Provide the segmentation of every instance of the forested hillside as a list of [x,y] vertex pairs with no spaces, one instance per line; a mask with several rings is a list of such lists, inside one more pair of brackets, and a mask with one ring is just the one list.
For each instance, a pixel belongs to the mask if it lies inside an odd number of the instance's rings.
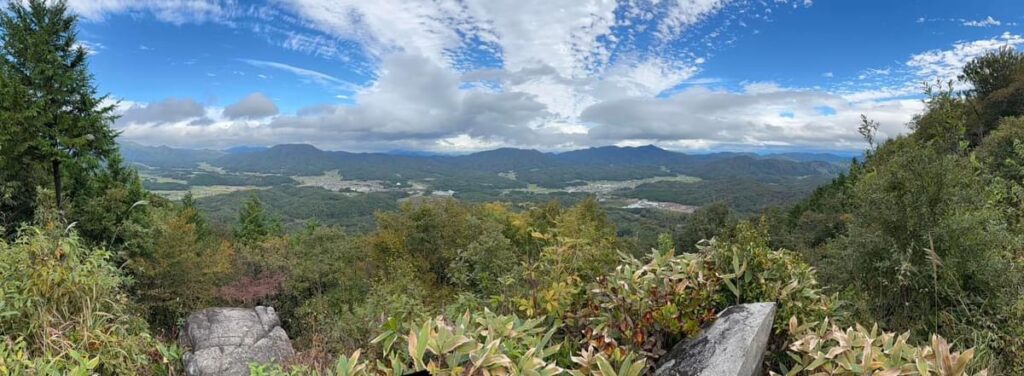
[[231,154],[203,160],[212,165],[236,172],[318,175],[336,169],[343,175],[352,179],[401,181],[426,178],[450,178],[508,172],[514,173],[518,182],[536,184],[543,187],[560,187],[580,181],[593,180],[626,180],[681,174],[711,179],[742,177],[756,179],[828,175],[841,172],[839,165],[849,161],[833,155],[804,155],[798,159],[785,155],[767,155],[763,156],[727,153],[704,155],[691,155],[664,150],[655,146],[635,147],[602,147],[559,153],[543,153],[538,151],[506,148],[458,156],[412,156],[372,153],[353,153],[321,150],[309,145],[278,145],[266,150],[239,154]]
[[[200,207],[219,226],[230,224],[245,199],[254,194],[270,204],[269,210],[292,229],[313,218],[324,224],[339,224],[348,228],[371,229],[373,224],[365,214],[377,209],[391,209],[395,206],[376,199],[380,194],[403,199],[440,194],[471,202],[501,201],[516,204],[539,204],[554,200],[572,204],[589,195],[596,195],[606,210],[630,210],[629,205],[640,198],[664,206],[670,203],[699,207],[722,201],[743,215],[755,214],[768,207],[791,205],[844,170],[852,159],[829,154],[775,154],[767,155],[728,153],[693,155],[669,151],[654,146],[634,147],[602,147],[555,153],[506,148],[456,156],[355,153],[321,150],[309,145],[282,145],[240,153],[227,153],[127,144],[131,155],[125,159],[141,170],[144,187],[166,197],[177,199],[190,191],[200,200]],[[364,197],[370,211],[355,217],[306,209],[333,205],[332,200],[358,202],[357,197],[339,198],[333,192]],[[282,197],[301,192],[302,200],[265,200],[266,197]],[[643,244],[652,245],[656,237],[648,231]],[[619,226],[629,226],[629,222],[617,221]],[[316,192],[313,188],[321,188],[329,192]]]
[[[746,174],[750,186],[795,185],[782,192],[767,187],[770,199],[798,204],[737,212],[724,202],[709,203],[692,213],[607,211],[593,194],[565,194],[566,204],[477,194],[478,200],[389,192],[355,193],[289,185],[218,196],[225,201],[171,200],[145,190],[139,172],[125,163],[111,126],[114,116],[87,70],[87,52],[76,42],[76,21],[63,2],[11,2],[0,16],[0,322],[0,374],[55,375],[182,375],[177,335],[184,315],[207,306],[274,306],[300,353],[283,364],[252,364],[254,375],[396,375],[425,370],[433,374],[644,375],[675,342],[693,336],[722,310],[734,304],[769,301],[779,306],[763,368],[786,375],[1012,375],[1024,372],[1024,54],[1011,49],[990,53],[967,64],[958,87],[942,82],[925,92],[925,107],[904,135],[876,143],[878,124],[866,117],[859,129],[869,144],[864,158],[833,179],[836,163],[734,155],[690,156],[654,148],[600,148],[557,154],[507,149],[464,156],[419,157],[322,151],[307,145],[280,145],[269,149],[216,156],[213,166],[232,171],[318,175],[330,171],[395,185],[426,177],[445,184],[504,184],[507,189],[533,184],[551,188],[577,180],[635,179],[682,174],[705,180],[645,182],[632,191],[635,197],[684,202],[677,185],[686,183],[686,196],[722,190],[723,173]],[[667,232],[650,245],[629,236],[653,228]],[[277,213],[297,218],[312,212],[333,224],[307,220],[284,224]],[[613,220],[620,215],[639,227],[622,229]],[[810,179],[806,186],[780,177]],[[515,180],[497,175],[514,170]],[[786,192],[807,192],[801,200]]]

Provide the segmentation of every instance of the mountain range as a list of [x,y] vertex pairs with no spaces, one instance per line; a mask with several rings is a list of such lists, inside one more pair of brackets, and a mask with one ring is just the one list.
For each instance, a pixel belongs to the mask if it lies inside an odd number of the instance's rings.
[[225,150],[185,149],[122,143],[122,153],[127,161],[150,168],[191,168],[202,162],[236,173],[255,173],[289,175],[317,175],[336,169],[347,179],[393,181],[420,180],[449,180],[456,177],[486,185],[494,184],[501,185],[511,176],[517,181],[548,187],[562,187],[589,180],[624,180],[673,175],[688,175],[705,179],[748,178],[762,180],[808,176],[833,175],[843,171],[851,159],[839,155],[820,153],[794,153],[761,155],[750,153],[687,154],[666,150],[652,145],[637,147],[606,146],[555,153],[526,149],[503,148],[463,155],[427,155],[384,153],[358,153],[322,150],[307,144],[285,144],[268,147],[244,147]]

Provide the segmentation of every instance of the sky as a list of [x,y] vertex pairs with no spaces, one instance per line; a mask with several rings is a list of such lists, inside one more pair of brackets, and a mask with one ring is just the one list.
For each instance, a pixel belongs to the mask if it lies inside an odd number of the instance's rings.
[[79,43],[88,50],[98,89],[118,102],[120,139],[148,145],[217,149],[242,145],[265,146],[286,143],[309,143],[323,149],[357,151],[426,151],[453,154],[508,146],[553,151],[608,145],[632,146],[652,144],[678,151],[859,151],[866,147],[857,130],[862,114],[881,123],[880,139],[907,132],[907,124],[923,107],[924,84],[951,81],[969,59],[1001,47],[1024,48],[1024,0],[620,0],[67,0],[71,10],[80,16]]

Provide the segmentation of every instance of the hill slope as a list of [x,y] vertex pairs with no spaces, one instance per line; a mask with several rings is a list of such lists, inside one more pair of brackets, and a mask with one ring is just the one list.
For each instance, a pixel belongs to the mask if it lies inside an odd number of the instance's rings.
[[637,147],[604,146],[558,153],[546,153],[535,150],[503,148],[459,156],[401,155],[378,153],[353,153],[341,151],[326,151],[307,144],[283,144],[264,149],[246,147],[245,152],[228,153],[217,151],[144,147],[137,149],[149,152],[126,152],[127,160],[144,164],[157,163],[163,167],[178,167],[192,165],[203,161],[232,172],[265,173],[287,175],[319,175],[336,169],[345,179],[393,181],[423,180],[440,181],[440,186],[455,187],[477,184],[490,187],[513,188],[533,183],[545,187],[560,187],[596,180],[626,180],[685,174],[711,180],[742,178],[763,181],[774,181],[780,178],[833,175],[840,171],[846,158],[825,154],[799,154],[758,155],[743,153],[723,153],[692,155],[665,150],[652,145]]

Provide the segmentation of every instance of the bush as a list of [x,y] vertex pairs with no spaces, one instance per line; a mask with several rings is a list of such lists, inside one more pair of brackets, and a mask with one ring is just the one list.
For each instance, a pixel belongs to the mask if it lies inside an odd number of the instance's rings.
[[670,247],[663,251],[652,251],[651,262],[645,263],[631,257],[624,258],[622,264],[606,277],[601,277],[589,288],[583,310],[578,314],[585,342],[606,353],[612,353],[624,349],[656,359],[677,341],[697,333],[702,325],[715,319],[714,309],[720,278],[709,267],[704,259],[695,254],[674,255]]
[[[945,339],[933,334],[929,345],[917,347],[908,344],[909,332],[899,335],[889,332],[879,332],[876,324],[870,331],[859,325],[842,330],[829,320],[800,325],[796,317],[792,317],[788,324],[791,335],[799,339],[790,346],[790,355],[797,363],[789,368],[783,368],[782,372],[786,375],[912,375],[967,376],[973,364],[974,348],[954,353]],[[974,375],[986,375],[988,371],[982,370]]]
[[976,151],[977,156],[986,166],[993,175],[1003,179],[1020,183],[1024,183],[1024,116],[1015,118],[1005,118],[999,124],[999,128],[986,137],[981,145]]
[[[997,353],[1006,347],[993,338],[1012,338],[1018,324],[1003,325],[1007,307],[1013,306],[1020,295],[1021,275],[1015,253],[1019,248],[1019,237],[1008,224],[1007,216],[979,166],[967,159],[911,137],[886,142],[869,160],[861,177],[853,189],[854,210],[847,234],[830,242],[829,248],[834,264],[828,269],[836,286],[861,291],[866,315],[890,330],[910,331],[913,340],[925,340],[930,333],[942,333],[957,342],[978,348],[980,353]],[[989,358],[996,363],[1016,362],[1020,354]]]
[[781,360],[788,342],[786,317],[796,316],[806,320],[820,320],[835,313],[832,300],[821,291],[817,281],[815,271],[793,253],[783,250],[772,250],[769,246],[769,238],[764,223],[758,226],[748,222],[741,222],[734,230],[733,238],[722,242],[714,239],[702,243],[701,251],[709,260],[714,271],[722,280],[717,308],[722,309],[738,304],[761,302],[776,302],[776,312],[773,328],[773,334],[768,350],[768,359],[776,361]]
[[179,321],[190,312],[209,306],[218,287],[230,273],[234,252],[230,244],[205,237],[198,223],[200,217],[193,207],[172,208],[150,210],[152,226],[150,233],[151,248],[128,261],[127,267],[137,281],[131,288],[137,300],[148,312],[148,320],[156,330],[174,332]]
[[0,280],[4,281],[0,288],[0,374],[108,374],[129,375],[154,372],[151,357],[161,360],[154,341],[147,332],[145,322],[135,314],[127,297],[121,290],[126,281],[118,270],[111,266],[111,254],[103,249],[86,249],[73,232],[62,233],[61,229],[45,229],[37,227],[23,227],[17,241],[12,245],[0,240]]
[[[632,355],[610,357],[590,349],[568,359],[558,359],[557,355],[562,345],[553,341],[557,327],[545,327],[541,319],[521,319],[515,316],[498,315],[486,310],[475,314],[466,313],[454,320],[438,317],[405,327],[396,325],[373,340],[383,350],[378,360],[364,360],[362,351],[358,350],[351,355],[339,357],[331,370],[325,372],[301,367],[289,369],[272,365],[252,365],[253,375],[384,375],[397,375],[418,371],[427,371],[433,375],[460,375],[525,374],[543,376],[567,373],[580,376],[641,376],[646,368],[646,363]],[[559,365],[560,361],[570,363],[573,370],[568,370]]]

